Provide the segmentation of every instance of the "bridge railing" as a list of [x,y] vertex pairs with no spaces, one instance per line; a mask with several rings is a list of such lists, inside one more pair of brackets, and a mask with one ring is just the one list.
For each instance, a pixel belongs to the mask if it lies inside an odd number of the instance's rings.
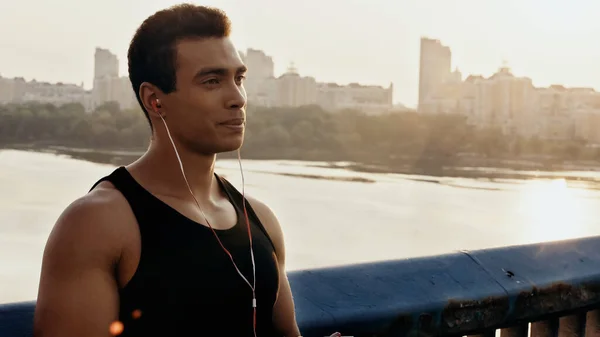
[[[304,336],[327,336],[336,330],[347,336],[493,336],[499,333],[502,337],[539,336],[600,336],[600,236],[566,241],[472,251],[465,251],[444,255],[347,266],[290,272],[289,277],[294,297],[298,322]],[[0,337],[31,337],[34,302],[0,306]]]
[[304,336],[325,336],[328,331],[338,331],[350,336],[458,336],[471,335],[492,336],[499,330],[502,336],[527,336],[530,322],[533,336],[576,336],[600,336],[600,262],[600,236],[566,241],[453,253],[447,255],[297,272],[290,277],[297,307],[297,314]]

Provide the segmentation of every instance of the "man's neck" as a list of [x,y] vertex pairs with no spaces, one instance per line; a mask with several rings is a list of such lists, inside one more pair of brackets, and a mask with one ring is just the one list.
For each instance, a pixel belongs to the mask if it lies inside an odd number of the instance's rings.
[[[156,184],[158,189],[163,193],[178,197],[187,199],[190,197],[188,188],[181,171],[180,163],[171,144],[161,144],[153,142],[146,153],[137,161],[131,165],[131,170],[139,172],[146,180]],[[189,186],[197,200],[203,204],[212,200],[218,193],[219,186],[215,184],[214,167],[216,160],[216,155],[203,155],[184,150],[183,146],[178,146],[177,148]]]

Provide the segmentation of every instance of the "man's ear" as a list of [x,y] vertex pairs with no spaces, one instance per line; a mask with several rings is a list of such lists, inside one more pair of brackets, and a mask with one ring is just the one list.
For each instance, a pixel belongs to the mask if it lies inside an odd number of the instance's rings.
[[146,111],[150,114],[155,115],[159,113],[158,109],[162,108],[163,100],[160,99],[163,95],[162,91],[154,85],[148,82],[143,82],[140,86],[139,93],[140,99]]

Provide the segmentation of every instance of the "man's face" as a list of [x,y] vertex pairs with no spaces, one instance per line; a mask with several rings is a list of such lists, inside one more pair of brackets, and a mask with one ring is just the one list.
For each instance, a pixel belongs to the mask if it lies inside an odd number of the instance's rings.
[[246,69],[236,49],[229,38],[207,38],[180,41],[176,46],[177,57],[176,62],[176,90],[165,97],[166,104],[169,108],[167,121],[175,138],[190,151],[203,154],[212,154],[236,150],[242,145],[245,127],[246,94],[242,84]]

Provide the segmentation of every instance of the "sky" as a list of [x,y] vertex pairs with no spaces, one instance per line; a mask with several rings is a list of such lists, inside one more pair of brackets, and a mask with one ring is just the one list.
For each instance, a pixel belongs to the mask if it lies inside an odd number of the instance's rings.
[[[394,101],[414,108],[418,97],[419,42],[422,36],[439,39],[452,50],[452,64],[466,76],[470,74],[492,75],[505,60],[515,75],[530,77],[536,86],[559,84],[571,87],[592,87],[600,91],[600,10],[599,0],[314,0],[205,0],[190,3],[214,6],[224,9],[232,20],[232,39],[240,51],[249,48],[261,49],[274,58],[276,75],[283,74],[292,61],[301,75],[314,77],[319,81],[345,84],[353,82],[385,86],[394,83]],[[127,75],[126,55],[129,42],[137,26],[148,16],[158,10],[180,2],[167,0],[34,0],[0,1],[0,74],[4,77],[23,77],[28,80],[75,83],[91,88],[93,73],[93,55],[96,47],[108,48],[120,58],[120,75]]]

